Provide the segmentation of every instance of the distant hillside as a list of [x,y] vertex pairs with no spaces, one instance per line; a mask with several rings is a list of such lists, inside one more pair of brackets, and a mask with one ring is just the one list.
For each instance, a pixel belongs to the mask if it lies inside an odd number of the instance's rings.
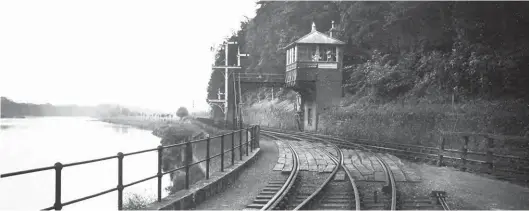
[[20,117],[29,116],[96,116],[98,108],[94,107],[86,107],[74,105],[65,105],[59,106],[48,104],[19,103],[5,97],[1,97],[1,117],[4,118]]
[[107,117],[117,115],[133,115],[144,114],[148,115],[153,114],[160,114],[165,113],[156,110],[131,106],[126,106],[115,104],[102,104],[95,106],[62,105],[43,104],[21,103],[17,102],[5,97],[1,97],[1,109],[0,113],[2,118],[10,118],[30,116],[79,116],[102,117]]

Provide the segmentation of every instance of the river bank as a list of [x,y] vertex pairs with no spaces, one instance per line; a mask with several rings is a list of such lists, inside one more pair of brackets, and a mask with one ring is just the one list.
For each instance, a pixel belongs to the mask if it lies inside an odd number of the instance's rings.
[[[194,140],[202,139],[208,136],[215,136],[221,134],[229,133],[230,131],[219,129],[198,121],[191,116],[182,120],[161,120],[147,119],[132,117],[115,117],[113,118],[101,118],[100,121],[115,124],[126,125],[150,131],[155,136],[160,138],[160,145],[165,146],[181,143],[187,138]],[[181,154],[183,149],[182,147],[166,148],[162,155],[162,168],[164,172],[179,168],[184,165]],[[185,173],[182,171],[174,171],[170,176],[172,183],[169,189],[171,194],[184,189],[184,184]],[[206,142],[197,142],[192,145],[192,163],[198,163],[198,161],[205,159],[206,151]],[[190,170],[191,178],[191,185],[205,178],[205,166],[203,162],[198,164],[191,166]],[[211,141],[210,150],[211,154],[220,154],[221,146],[220,142],[224,140],[224,145],[225,149],[231,147],[231,142],[214,137]],[[220,165],[220,159],[212,159],[210,165],[210,173],[217,171]],[[231,160],[231,155],[226,155],[226,161]],[[238,141],[239,137],[235,135],[234,140]],[[226,162],[224,166],[230,166]],[[235,156],[239,156],[237,152]]]
[[148,119],[133,117],[129,117],[121,116],[123,117],[100,118],[99,121],[115,124],[126,125],[141,129],[152,131],[152,134],[162,139],[168,136],[191,136],[195,137],[200,135],[204,136],[208,135],[212,136],[224,132],[228,132],[223,130],[209,126],[201,122],[196,120],[192,117],[189,117],[183,120],[166,120]]

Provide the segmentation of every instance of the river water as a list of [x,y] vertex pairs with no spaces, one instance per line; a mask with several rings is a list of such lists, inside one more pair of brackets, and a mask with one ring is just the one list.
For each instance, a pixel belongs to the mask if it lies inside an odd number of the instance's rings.
[[[115,155],[119,152],[127,153],[157,147],[160,143],[160,139],[148,131],[121,125],[117,125],[101,122],[91,118],[75,117],[29,117],[25,119],[0,119],[0,174],[35,168],[51,166],[56,162],[60,162],[64,164]],[[26,210],[42,209],[53,205],[55,198],[55,176],[54,169],[40,172],[5,178],[0,178],[0,210]],[[69,167],[62,169],[62,203],[113,188],[117,186],[117,158],[105,161]],[[157,152],[149,152],[125,157],[123,163],[124,185],[157,174]],[[112,192],[107,194],[63,207],[64,210],[117,209],[117,192]],[[124,202],[135,193],[154,201],[157,191],[157,180],[153,179],[124,189]],[[163,187],[170,185],[168,174],[163,179]],[[163,197],[169,194],[164,189]]]

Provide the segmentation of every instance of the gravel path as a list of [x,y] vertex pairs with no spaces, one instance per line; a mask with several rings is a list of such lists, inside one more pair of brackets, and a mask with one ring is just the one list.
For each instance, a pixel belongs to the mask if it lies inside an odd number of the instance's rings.
[[234,184],[223,192],[216,195],[199,204],[195,209],[198,210],[239,210],[243,209],[255,199],[261,189],[265,187],[269,181],[281,175],[277,172],[271,171],[276,163],[278,155],[278,150],[276,144],[271,140],[262,136],[260,141],[261,153],[257,159],[256,162],[244,170]]
[[521,186],[502,181],[491,179],[471,173],[462,172],[450,167],[437,167],[424,164],[418,164],[405,162],[413,168],[417,170],[423,180],[419,187],[412,190],[425,195],[434,190],[443,190],[447,192],[447,202],[451,209],[480,209],[487,210],[494,209],[525,210],[529,210],[529,189]]

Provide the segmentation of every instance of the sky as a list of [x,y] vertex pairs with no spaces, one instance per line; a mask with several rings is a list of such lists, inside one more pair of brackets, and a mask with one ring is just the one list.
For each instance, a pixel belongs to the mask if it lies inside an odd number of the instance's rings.
[[[209,48],[217,45],[239,28],[241,21],[255,16],[256,0],[208,0],[204,1],[162,0],[153,1],[121,0],[94,0],[86,1],[72,0],[52,1],[32,0],[17,0],[15,1],[0,1],[0,95],[20,102],[62,104],[93,105],[104,103],[114,103],[169,112],[176,111],[178,107],[185,106],[192,110],[204,110],[209,107],[205,100],[214,54]],[[194,100],[195,109],[191,108]]]

